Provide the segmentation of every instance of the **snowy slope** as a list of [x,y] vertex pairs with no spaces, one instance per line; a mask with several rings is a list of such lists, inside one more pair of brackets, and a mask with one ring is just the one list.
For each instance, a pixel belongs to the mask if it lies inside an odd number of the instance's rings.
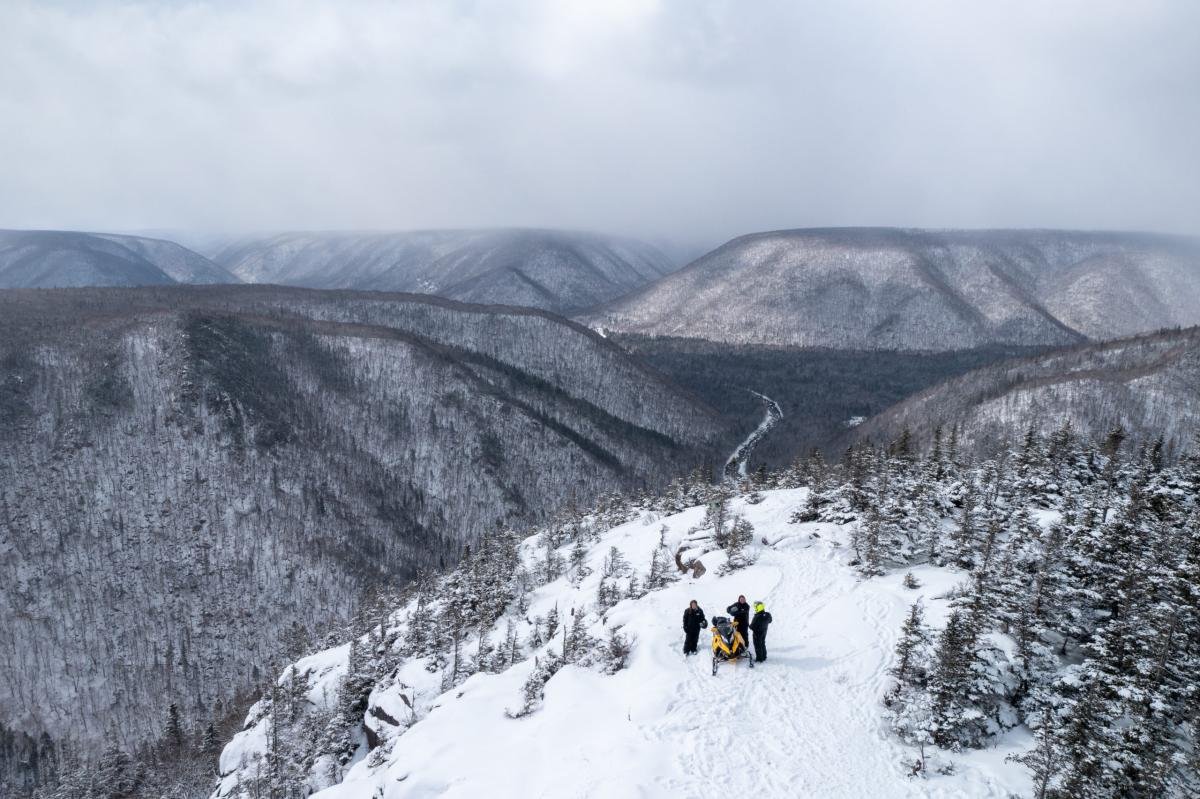
[[852,441],[891,441],[905,429],[920,438],[931,438],[935,427],[958,427],[960,444],[966,450],[985,452],[1020,438],[1031,426],[1047,435],[1069,418],[1075,430],[1090,439],[1098,439],[1118,423],[1134,441],[1152,441],[1161,435],[1169,451],[1185,450],[1195,436],[1194,420],[1200,412],[1200,328],[1188,328],[1097,344],[998,363],[940,383],[859,424],[847,437]]
[[1200,242],[1187,238],[1146,234],[1035,230],[949,231],[881,228],[838,228],[775,231],[741,236],[654,283],[583,317],[584,321],[618,332],[705,339],[733,344],[785,345],[844,349],[938,351],[995,345],[1056,346],[1136,334],[1171,326],[1200,324]]
[[[377,747],[368,755],[364,738],[347,771],[322,759],[307,778],[323,799],[362,797],[646,797],[722,795],[851,797],[1002,796],[1030,791],[1024,767],[1003,762],[1006,754],[1028,748],[1028,734],[1013,732],[999,749],[953,755],[954,774],[907,777],[915,753],[888,733],[881,706],[896,638],[909,603],[924,595],[929,619],[937,624],[946,613],[942,595],[963,576],[949,569],[914,569],[924,586],[915,592],[902,587],[899,574],[863,582],[848,565],[847,528],[827,523],[791,524],[788,518],[805,502],[806,488],[765,492],[757,505],[737,497],[730,506],[755,526],[752,566],[723,577],[720,573],[725,557],[697,532],[706,512],[698,506],[661,518],[648,510],[602,534],[587,553],[591,574],[573,583],[566,575],[531,592],[524,615],[511,611],[496,624],[494,637],[502,641],[507,624],[516,621],[523,642],[530,628],[526,620],[594,605],[607,553],[615,546],[643,573],[662,537],[667,549],[686,562],[698,554],[707,571],[585,618],[596,639],[617,627],[634,640],[627,668],[609,676],[596,666],[566,665],[546,683],[542,706],[524,718],[509,717],[522,703],[522,687],[534,666],[532,658],[561,648],[563,632],[527,659],[497,673],[478,673],[446,692],[421,659],[403,659],[372,691],[365,719]],[[714,678],[701,636],[701,656],[683,659],[679,615],[692,597],[713,617],[740,593],[764,601],[773,614],[768,661],[752,671],[743,664],[723,664]],[[222,779],[216,798],[249,792],[266,751],[271,719],[265,699],[251,711],[247,728],[226,747],[221,760]],[[330,707],[349,654],[344,646],[297,663],[297,671],[314,673],[306,695],[313,708]],[[521,546],[522,561],[532,569],[544,554],[534,537]],[[392,647],[402,652],[409,607],[390,617],[401,634]],[[944,765],[950,756],[935,756],[930,763]]]
[[324,288],[346,288],[431,294],[464,302],[525,306],[560,312],[572,312],[610,301],[669,273],[677,265],[653,246],[631,239],[572,231],[502,229],[494,230],[444,230],[401,232],[289,233],[234,242],[213,257],[244,281]]
[[170,241],[132,236],[64,231],[22,230],[0,230],[0,288],[166,285],[174,283],[214,284],[240,282],[237,278],[209,259]]
[[242,281],[210,259],[176,242],[159,238],[108,234],[94,234],[99,237],[119,244],[140,255],[160,269],[176,282],[188,284],[235,284]]

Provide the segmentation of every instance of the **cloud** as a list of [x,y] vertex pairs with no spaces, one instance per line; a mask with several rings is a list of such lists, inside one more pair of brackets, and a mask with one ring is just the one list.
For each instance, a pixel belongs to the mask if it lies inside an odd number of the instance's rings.
[[753,230],[810,225],[1049,226],[1196,231],[1200,211],[1200,52],[1193,46],[1200,6],[1191,2],[1008,2],[758,2],[533,0],[518,2],[342,0],[342,2],[9,2],[0,12],[0,226],[129,229],[412,228],[517,225],[576,227],[710,241]]

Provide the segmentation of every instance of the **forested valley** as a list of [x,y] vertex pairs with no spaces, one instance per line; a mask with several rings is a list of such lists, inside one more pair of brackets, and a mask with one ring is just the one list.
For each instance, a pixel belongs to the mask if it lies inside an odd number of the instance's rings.
[[921,390],[980,367],[1006,359],[1041,352],[1043,348],[995,347],[935,353],[842,350],[729,344],[700,340],[612,333],[610,337],[722,413],[739,436],[745,436],[758,423],[762,402],[750,392],[758,392],[780,402],[784,416],[754,455],[772,467],[783,467],[797,454],[816,448],[828,451],[843,443],[852,428]]
[[353,295],[265,287],[6,291],[0,298],[0,560],[0,722],[5,726],[0,771],[10,790],[48,780],[67,764],[118,752],[148,764],[171,742],[180,752],[201,737],[211,749],[279,666],[341,629],[369,596],[403,586],[419,572],[454,565],[463,547],[497,525],[536,522],[568,497],[587,503],[608,492],[656,486],[669,474],[711,461],[721,422],[709,411],[593,333],[546,313],[463,305],[408,295]]

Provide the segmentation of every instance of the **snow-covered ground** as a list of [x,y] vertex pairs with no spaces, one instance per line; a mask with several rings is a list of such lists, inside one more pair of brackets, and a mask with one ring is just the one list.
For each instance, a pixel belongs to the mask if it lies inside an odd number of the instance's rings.
[[[929,621],[938,626],[946,614],[944,595],[963,575],[931,566],[912,570],[922,587],[904,589],[901,573],[864,581],[847,564],[847,529],[826,523],[790,524],[789,517],[803,502],[805,489],[766,492],[758,505],[736,498],[730,507],[755,525],[754,566],[720,576],[724,555],[718,551],[702,555],[707,571],[636,599],[625,599],[593,622],[592,634],[600,638],[608,627],[620,626],[635,641],[627,668],[612,675],[567,665],[548,681],[542,707],[524,718],[509,717],[521,704],[521,689],[533,666],[532,658],[498,674],[478,673],[441,696],[419,661],[410,661],[372,695],[371,708],[399,718],[426,691],[431,710],[406,731],[383,735],[382,751],[360,758],[339,783],[317,794],[324,799],[448,797],[696,797],[714,795],[770,797],[1004,797],[1029,794],[1031,785],[1024,767],[1005,762],[1005,755],[1030,748],[1027,734],[1019,728],[992,751],[935,754],[926,777],[908,777],[916,753],[889,733],[881,705],[898,632],[910,603],[923,596]],[[649,563],[664,526],[666,544],[673,553],[705,516],[703,507],[659,519],[648,512],[605,533],[589,553],[592,574],[575,585],[564,577],[535,590],[527,617],[593,605],[603,558],[614,545],[641,571]],[[711,620],[740,594],[764,602],[775,619],[768,637],[768,661],[751,671],[744,663],[722,665],[712,677],[704,632],[699,657],[683,658],[681,616],[690,599],[697,599]],[[263,745],[263,735],[252,727],[233,741],[223,757],[226,793],[234,787],[233,767]],[[345,647],[310,659],[329,679],[331,662],[345,663]],[[330,692],[314,684],[310,699]],[[951,775],[933,770],[954,763]]]

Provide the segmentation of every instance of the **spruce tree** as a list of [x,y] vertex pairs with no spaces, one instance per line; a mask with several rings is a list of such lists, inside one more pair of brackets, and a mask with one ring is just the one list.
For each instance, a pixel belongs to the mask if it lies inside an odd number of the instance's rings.
[[598,583],[596,601],[598,611],[602,614],[619,602],[621,598],[619,591],[614,583],[610,583],[608,579],[601,577]]
[[625,668],[632,650],[629,639],[617,628],[610,628],[608,637],[605,643],[605,669],[608,674],[613,674]]
[[541,577],[543,584],[552,582],[562,575],[564,567],[563,559],[557,550],[558,544],[554,537],[544,536],[544,553],[541,565]]
[[478,631],[476,650],[469,667],[470,673],[486,673],[496,670],[496,654],[495,647],[490,643],[489,629],[481,626]]
[[939,746],[954,748],[972,739],[965,729],[968,716],[972,714],[969,695],[974,656],[975,634],[967,618],[958,610],[954,610],[938,639],[934,655],[934,666],[930,681],[932,698],[933,739]]
[[724,548],[726,544],[727,524],[729,515],[728,496],[722,491],[717,494],[709,501],[702,527],[713,531],[713,539],[718,547]]
[[945,474],[944,456],[942,441],[942,425],[938,424],[935,428],[932,449],[928,458],[926,471],[928,479],[936,482],[941,480]]
[[1033,799],[1050,799],[1054,796],[1053,787],[1056,779],[1062,771],[1066,760],[1054,733],[1056,720],[1051,710],[1048,706],[1042,713],[1040,722],[1034,733],[1036,743],[1035,748],[1027,752],[1010,756],[1010,760],[1020,763],[1029,769],[1033,778]]
[[182,750],[184,742],[184,732],[180,716],[178,705],[173,702],[168,706],[164,728],[164,740],[170,751],[176,754]]
[[[667,529],[664,525],[661,530],[658,544],[653,551],[649,571],[643,585],[644,590],[648,592],[663,589],[677,580],[678,576],[675,571],[674,564],[669,554],[665,541]],[[725,540],[728,544],[728,535]],[[732,527],[726,524],[726,528]]]
[[506,625],[503,649],[501,653],[501,661],[504,668],[510,668],[516,664],[521,659],[522,653],[517,629],[513,619],[509,618]]
[[604,560],[602,568],[602,576],[605,578],[617,578],[625,576],[629,570],[629,565],[620,549],[615,546],[611,546]]
[[532,622],[532,627],[528,642],[528,646],[530,650],[538,650],[545,642],[542,636],[543,620],[541,616],[536,616]]
[[973,479],[968,479],[962,493],[958,523],[951,536],[950,558],[958,565],[964,568],[971,568],[975,561],[975,551],[978,544],[979,530],[978,510],[979,496],[977,487]]
[[923,611],[920,600],[911,605],[909,613],[902,627],[900,638],[897,643],[895,653],[895,661],[891,671],[893,677],[902,685],[910,684],[916,677],[914,672],[918,655],[929,642],[929,637],[924,625]]
[[568,572],[572,582],[577,583],[587,577],[591,573],[591,569],[586,565],[588,555],[588,551],[582,539],[576,539],[570,552],[568,563]]
[[99,789],[101,797],[105,799],[125,799],[135,796],[142,780],[136,765],[130,757],[116,742],[115,730],[111,730],[110,740],[96,765],[93,784]]
[[1121,447],[1127,436],[1123,428],[1118,425],[1109,431],[1101,451],[1106,460],[1102,475],[1104,487],[1100,509],[1100,522],[1104,524],[1107,520],[1121,465],[1119,455]]
[[220,743],[213,723],[209,722],[205,727],[200,741],[199,748],[205,767],[210,773],[216,771],[220,752]]
[[867,510],[866,519],[860,530],[856,528],[858,535],[852,538],[852,544],[856,550],[859,572],[865,577],[871,577],[883,575],[884,545],[883,518],[877,506],[873,504]]
[[1057,743],[1064,769],[1064,775],[1061,788],[1050,795],[1056,798],[1078,797],[1082,799],[1096,799],[1109,795],[1102,782],[1105,770],[1105,762],[1110,751],[1111,717],[1106,717],[1102,711],[1102,701],[1095,683],[1089,681],[1071,707]]
[[902,430],[899,436],[889,448],[891,457],[903,462],[911,460],[913,456],[912,434],[910,428],[906,425]]

